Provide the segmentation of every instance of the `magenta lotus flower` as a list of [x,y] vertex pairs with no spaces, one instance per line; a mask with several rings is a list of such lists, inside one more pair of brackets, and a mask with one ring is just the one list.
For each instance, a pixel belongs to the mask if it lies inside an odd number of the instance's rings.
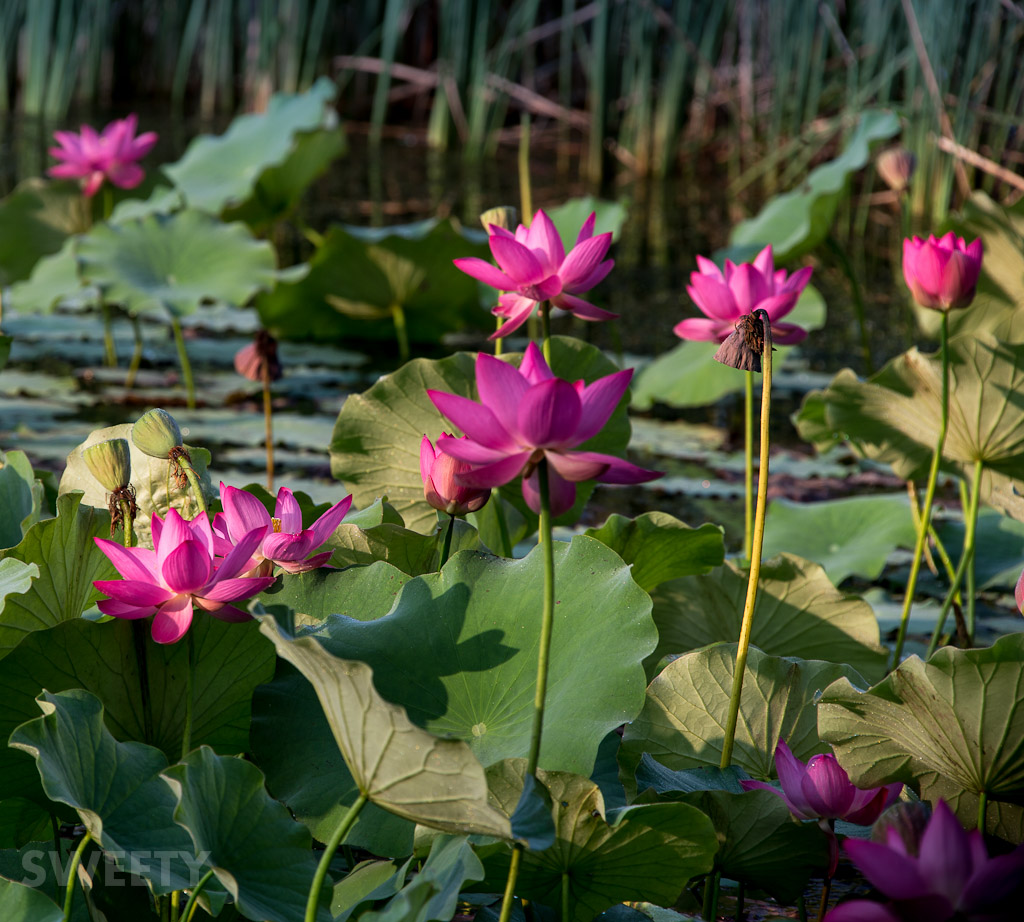
[[861,899],[840,904],[827,915],[827,922],[947,922],[1010,922],[1021,918],[1020,900],[1024,886],[1024,844],[1005,856],[988,858],[982,834],[976,830],[966,833],[945,801],[939,800],[921,838],[918,853],[912,855],[896,829],[888,830],[886,843],[847,839],[843,847],[871,884],[891,901],[887,905]]
[[697,255],[699,271],[691,273],[691,284],[686,288],[689,296],[706,317],[684,319],[673,328],[678,337],[689,340],[724,342],[733,331],[738,319],[758,309],[766,310],[770,318],[773,341],[777,345],[797,344],[807,336],[807,331],[795,324],[781,321],[793,308],[809,280],[813,270],[807,266],[789,276],[785,270],[775,270],[771,245],[760,252],[752,263],[734,264],[726,259],[724,273],[710,260]]
[[221,497],[224,511],[214,516],[213,531],[217,549],[227,548],[239,541],[239,537],[257,528],[264,529],[265,536],[255,549],[249,569],[260,568],[261,574],[277,564],[287,573],[299,573],[320,567],[330,559],[331,551],[307,556],[322,546],[333,533],[349,510],[352,500],[351,494],[330,508],[309,529],[303,529],[301,509],[292,492],[286,488],[279,488],[273,518],[256,497],[246,491],[221,484]]
[[906,283],[917,303],[924,307],[945,311],[967,307],[974,298],[983,258],[983,244],[980,238],[969,245],[950,231],[940,239],[930,235],[926,241],[916,237],[904,239],[903,258],[903,272]]
[[164,644],[177,642],[187,631],[192,621],[195,606],[222,620],[232,622],[249,620],[250,614],[229,604],[253,596],[273,583],[273,577],[250,577],[240,576],[263,537],[265,526],[256,527],[242,535],[221,561],[215,558],[214,539],[208,518],[202,514],[190,521],[185,521],[173,507],[165,520],[154,514],[151,521],[154,548],[126,548],[115,542],[99,538],[93,539],[123,577],[119,580],[96,580],[93,585],[111,598],[96,603],[102,613],[119,618],[136,619],[154,616],[151,631],[154,641]]
[[[424,435],[420,449],[420,467],[426,501],[435,509],[454,515],[462,515],[479,510],[485,505],[490,496],[490,488],[475,488],[463,486],[456,481],[457,475],[470,471],[471,465],[434,448],[429,438]],[[443,438],[452,438],[446,433],[442,433]]]
[[561,238],[553,223],[543,210],[538,210],[529,228],[520,224],[514,234],[495,224],[488,226],[489,244],[499,269],[481,259],[473,257],[455,259],[454,263],[461,271],[503,292],[491,313],[508,319],[490,339],[507,336],[524,324],[538,302],[548,300],[552,306],[586,320],[596,321],[614,319],[618,315],[599,308],[576,296],[592,288],[605,278],[615,264],[613,260],[604,258],[611,243],[611,233],[593,235],[597,215],[592,213],[582,226],[573,249],[566,255]]
[[98,191],[105,179],[121,188],[129,189],[138,186],[144,178],[144,172],[137,162],[150,152],[159,137],[153,132],[146,132],[136,137],[137,116],[133,113],[124,119],[112,122],[99,134],[89,125],[82,126],[80,133],[57,131],[54,136],[59,146],[50,148],[49,153],[58,160],[65,161],[47,170],[55,178],[82,179],[84,196],[91,197]]
[[598,434],[613,412],[631,380],[632,369],[616,372],[587,385],[582,381],[571,383],[554,376],[535,343],[529,344],[519,369],[491,356],[479,353],[476,364],[476,380],[480,402],[443,392],[427,390],[436,407],[469,437],[462,439],[441,435],[437,449],[471,466],[467,472],[455,475],[456,482],[466,487],[485,488],[500,486],[521,476],[524,499],[533,511],[539,513],[541,508],[537,467],[541,460],[548,461],[551,513],[556,516],[570,509],[575,501],[575,483],[587,480],[618,484],[642,483],[662,476],[613,456],[596,452],[571,450]]

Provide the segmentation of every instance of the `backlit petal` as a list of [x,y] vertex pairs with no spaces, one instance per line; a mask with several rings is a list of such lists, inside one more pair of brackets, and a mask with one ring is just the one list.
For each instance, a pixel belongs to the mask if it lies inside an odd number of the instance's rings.
[[520,402],[518,408],[518,425],[525,444],[537,447],[569,447],[580,442],[574,437],[582,414],[581,400],[572,384],[558,378],[554,378],[531,387]]
[[193,604],[190,596],[182,595],[160,607],[154,616],[151,628],[151,634],[154,641],[163,644],[174,643],[181,639],[187,631],[192,621],[193,613]]

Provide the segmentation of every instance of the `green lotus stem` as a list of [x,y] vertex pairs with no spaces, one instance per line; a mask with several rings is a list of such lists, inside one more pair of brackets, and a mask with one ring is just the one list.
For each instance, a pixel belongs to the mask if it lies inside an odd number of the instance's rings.
[[797,904],[799,922],[808,922],[807,917],[805,896],[801,894],[798,899]]
[[532,186],[529,166],[530,140],[530,128],[531,124],[529,112],[524,110],[521,114],[520,125],[521,129],[518,150],[518,174],[520,189],[521,208],[525,223],[528,223],[533,214],[532,203]]
[[270,365],[269,361],[263,361],[262,384],[263,407],[265,427],[266,475],[267,492],[274,493],[274,474],[275,470],[274,457],[273,424],[271,390],[271,376]]
[[[965,576],[967,601],[967,632],[969,642],[973,644],[975,634],[976,598],[976,580],[975,565],[977,556],[974,550],[974,540],[976,536],[977,519],[980,507],[980,482],[982,474],[981,462],[976,462],[972,486],[971,497],[966,504],[962,501],[965,491],[963,482],[961,480],[962,509],[970,509],[972,529],[971,539],[972,551],[967,563],[967,568]],[[965,529],[965,543],[966,541],[966,527]]]
[[170,912],[171,922],[179,922],[179,908],[181,891],[176,890],[171,892],[170,897]]
[[[499,337],[494,340],[494,355],[497,357],[503,354],[503,337]],[[496,317],[496,331],[500,331],[506,319],[502,317]]]
[[977,827],[980,832],[984,833],[986,824],[987,800],[987,791],[982,790],[979,794],[978,815]]
[[832,878],[831,876],[827,876],[824,880],[819,908],[818,917],[819,922],[825,919],[825,915],[828,907]]
[[708,874],[706,879],[702,912],[703,918],[709,922],[714,922],[717,914],[717,910],[719,883],[720,874],[716,871]]
[[[554,556],[550,504],[549,474],[546,460],[541,460],[537,467],[540,504],[539,543],[543,551],[544,573],[544,589],[540,639],[539,643],[533,724],[526,773],[536,776],[539,761],[544,715],[549,661],[555,602],[555,581]],[[511,911],[515,885],[523,846],[518,842],[513,845],[513,852],[498,922],[508,922]]]
[[195,388],[191,364],[188,357],[180,322],[179,318],[175,317],[171,320],[172,329],[187,393],[187,407],[194,410],[196,405],[195,396]]
[[117,363],[117,357],[116,346],[112,331],[112,308],[106,301],[101,299],[101,309],[104,331],[104,364],[108,367],[116,367]]
[[52,813],[49,814],[54,846],[57,857],[59,860],[61,857],[60,839],[59,828],[59,824],[56,816]]
[[441,570],[449,558],[454,528],[455,516],[449,514],[442,547],[440,561],[438,569]]
[[502,554],[507,558],[512,558],[513,554],[513,550],[505,512],[501,501],[499,488],[495,487],[492,491],[491,501],[494,505],[500,537],[502,544]]
[[179,456],[176,460],[176,462],[184,473],[195,496],[196,502],[201,514],[206,515],[208,512],[205,498],[199,478],[194,468],[189,460],[183,456]]
[[146,626],[141,620],[131,620],[131,626],[137,666],[138,670],[143,712],[143,723],[144,737],[143,742],[151,744],[154,738],[153,727],[152,709],[148,673],[148,665],[146,647]]
[[209,868],[197,884],[192,890],[182,913],[181,918],[184,922],[191,922],[192,918],[198,907],[198,898],[204,887],[209,880],[213,875],[213,868]]
[[542,350],[545,360],[550,368],[551,364],[550,327],[550,305],[548,301],[542,301],[539,309],[541,322]]
[[940,462],[948,428],[949,406],[948,313],[942,312],[941,332],[942,394],[940,428],[939,435],[930,467],[913,556],[906,591],[899,629],[890,670],[895,669],[901,659],[923,551],[925,537],[930,521]]
[[570,922],[571,918],[570,889],[570,879],[567,872],[563,872],[561,886],[561,922]]
[[108,185],[104,185],[103,208],[103,220],[105,221],[109,219],[113,210],[113,197],[112,188]]
[[359,796],[347,813],[330,838],[325,844],[325,848],[314,874],[307,900],[304,918],[304,922],[316,922],[317,912],[320,894],[331,861],[338,848],[354,824],[361,810],[369,799],[366,793],[360,792]]
[[143,341],[141,333],[141,328],[139,319],[136,315],[132,315],[131,318],[134,340],[133,352],[129,365],[125,380],[125,387],[129,389],[134,387],[135,381],[141,362],[143,351]]
[[187,633],[187,661],[185,699],[186,712],[182,740],[182,759],[184,759],[191,750],[191,735],[193,715],[195,652],[194,632],[190,630]]
[[753,372],[748,370],[745,374],[744,442],[745,458],[744,478],[745,488],[744,549],[744,559],[750,561],[753,535],[753,511],[754,507],[753,466]]
[[392,315],[396,337],[399,349],[400,360],[403,364],[409,360],[410,352],[406,320],[404,310],[401,304],[396,302],[389,307]]
[[763,368],[760,424],[759,464],[756,509],[754,518],[747,588],[735,663],[734,674],[720,766],[727,769],[731,762],[745,670],[752,629],[752,623],[761,563],[769,470],[769,431],[772,370],[772,339],[769,319],[763,310],[755,312],[762,320],[764,328],[764,350],[761,358]]
[[873,374],[875,369],[871,354],[869,337],[867,330],[864,301],[860,286],[856,275],[844,249],[833,237],[829,236],[827,242],[830,249],[836,257],[851,286],[851,293],[860,335],[862,355],[867,375]]
[[[982,471],[982,461],[975,461],[970,497],[964,510],[965,522],[964,544],[958,566],[952,580],[935,625],[925,658],[930,658],[937,648],[948,615],[965,574],[970,572],[974,558],[977,519],[980,496],[980,486]],[[973,593],[968,585],[968,632],[973,638]]]
[[91,832],[87,830],[83,838],[74,852],[69,866],[65,897],[63,908],[63,922],[70,922],[74,891],[75,879],[84,849],[91,840]]
[[131,505],[126,499],[120,499],[119,504],[122,513],[123,531],[123,541],[124,547],[129,548],[133,547],[134,542],[133,519],[131,513]]

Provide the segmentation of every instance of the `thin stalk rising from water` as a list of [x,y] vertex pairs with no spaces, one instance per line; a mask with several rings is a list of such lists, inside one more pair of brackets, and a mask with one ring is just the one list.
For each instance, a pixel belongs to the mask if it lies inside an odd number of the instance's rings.
[[68,869],[65,898],[63,908],[63,922],[70,922],[77,869],[81,861],[82,855],[87,845],[92,839],[91,832],[87,830],[83,838],[74,853]]
[[269,360],[264,360],[262,364],[262,391],[265,426],[266,475],[267,491],[274,493],[274,474],[275,470],[274,457],[273,424],[271,390],[271,369]]
[[753,534],[753,512],[754,508],[753,467],[753,372],[747,371],[745,375],[744,436],[745,465],[744,470],[745,495],[744,520],[744,557],[748,562],[751,557],[751,550]]
[[171,322],[175,342],[187,394],[187,407],[194,410],[196,406],[194,380],[190,361],[188,357],[181,326],[180,320],[175,316]]
[[325,849],[315,872],[308,896],[304,918],[305,922],[316,922],[318,904],[321,890],[331,861],[337,849],[353,826],[361,810],[368,800],[367,793],[360,792],[359,796],[325,845]]

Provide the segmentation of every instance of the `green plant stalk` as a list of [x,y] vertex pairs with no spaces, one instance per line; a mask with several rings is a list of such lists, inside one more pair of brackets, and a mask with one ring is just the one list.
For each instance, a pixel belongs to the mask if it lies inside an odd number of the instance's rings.
[[712,872],[707,875],[705,886],[702,910],[702,915],[706,922],[712,922],[716,919],[717,913],[720,874],[717,872]]
[[170,912],[171,922],[179,922],[179,910],[181,891],[175,890],[170,895]]
[[[980,502],[980,486],[983,464],[979,459],[974,466],[970,497],[964,511],[965,523],[964,545],[959,562],[935,625],[925,658],[930,658],[937,648],[948,615],[965,574],[970,571],[974,559],[977,519]],[[968,630],[973,638],[973,610],[972,587],[968,586]]]
[[73,854],[68,871],[68,876],[63,911],[63,922],[70,922],[76,875],[84,849],[91,840],[91,832],[87,830],[83,838]]
[[546,301],[542,301],[539,305],[539,310],[541,321],[542,350],[545,360],[550,368],[552,363],[551,358],[550,333],[550,302]]
[[807,917],[805,896],[801,894],[797,901],[798,917],[801,922],[808,922]]
[[204,515],[208,514],[207,507],[201,484],[199,480],[198,476],[190,462],[185,456],[176,458],[176,462],[184,473],[193,491],[200,514]]
[[191,892],[181,915],[182,922],[191,922],[192,918],[198,907],[198,898],[206,884],[213,875],[213,868],[209,868]]
[[112,308],[101,295],[101,309],[104,331],[104,364],[108,367],[116,367],[117,363],[117,355],[116,346],[112,331]]
[[49,814],[54,847],[58,859],[61,860],[60,836],[59,831],[59,824],[56,815],[52,813]]
[[133,351],[126,376],[125,382],[125,386],[128,390],[134,387],[135,381],[141,362],[143,351],[143,343],[139,318],[132,314],[131,319],[133,331],[134,341]]
[[898,666],[902,655],[914,593],[922,559],[925,536],[930,522],[939,468],[948,428],[949,402],[948,313],[943,312],[941,330],[942,390],[940,430],[927,481],[925,495],[906,591],[899,629],[890,671]]
[[317,866],[311,885],[306,904],[304,922],[316,922],[317,911],[320,893],[331,861],[337,849],[353,826],[361,810],[368,800],[368,794],[360,792],[359,796],[325,845],[325,849]]
[[134,541],[133,520],[131,514],[130,505],[127,500],[121,499],[119,503],[122,515],[123,529],[123,543],[124,547],[129,548],[133,547]]
[[182,739],[182,760],[186,757],[191,750],[191,736],[193,715],[194,682],[195,660],[195,645],[193,631],[189,630],[187,634],[187,657],[185,703],[185,721]]
[[819,922],[825,919],[825,915],[828,908],[832,879],[831,875],[824,878],[822,890],[821,899],[819,907],[818,918]]
[[491,501],[495,504],[495,509],[500,538],[502,543],[502,554],[507,558],[512,558],[513,554],[513,550],[504,509],[501,503],[500,493],[500,489],[496,487],[492,489]]
[[274,475],[275,471],[274,454],[273,425],[271,390],[271,379],[269,363],[264,361],[262,372],[262,392],[265,429],[266,473],[267,491],[274,493]]
[[[494,341],[494,355],[497,357],[503,354],[503,337],[497,337]],[[500,331],[506,319],[502,317],[496,317],[496,331]]]
[[171,322],[175,343],[186,388],[187,400],[187,407],[194,410],[196,406],[195,393],[195,388],[191,364],[188,357],[180,322],[178,318],[174,317]]
[[757,499],[753,530],[747,589],[742,619],[720,767],[727,768],[731,762],[746,663],[752,628],[752,624],[761,560],[766,509],[769,466],[769,430],[772,369],[772,340],[769,320],[765,312],[759,310],[764,327],[764,351],[762,357],[763,366]]
[[390,306],[394,325],[397,343],[398,343],[400,360],[403,364],[409,360],[410,352],[406,320],[404,310],[401,304],[395,303]]
[[[540,639],[539,643],[533,723],[526,772],[530,775],[536,775],[541,745],[555,600],[555,583],[554,554],[550,505],[549,475],[546,458],[539,462],[537,469],[541,509],[538,540],[543,551],[544,573],[544,590]],[[508,922],[514,896],[514,890],[523,848],[521,844],[515,843],[498,922]]]
[[439,565],[437,569],[441,570],[449,558],[454,528],[455,516],[449,513],[444,536]]
[[523,111],[521,115],[520,124],[521,129],[518,150],[518,175],[520,190],[521,209],[525,219],[533,215],[532,204],[532,188],[530,172],[530,116],[528,111]]
[[745,456],[744,479],[745,487],[744,530],[744,557],[748,562],[751,558],[751,552],[753,536],[753,513],[754,509],[753,468],[753,371],[746,371],[745,376],[744,437],[744,452]]

